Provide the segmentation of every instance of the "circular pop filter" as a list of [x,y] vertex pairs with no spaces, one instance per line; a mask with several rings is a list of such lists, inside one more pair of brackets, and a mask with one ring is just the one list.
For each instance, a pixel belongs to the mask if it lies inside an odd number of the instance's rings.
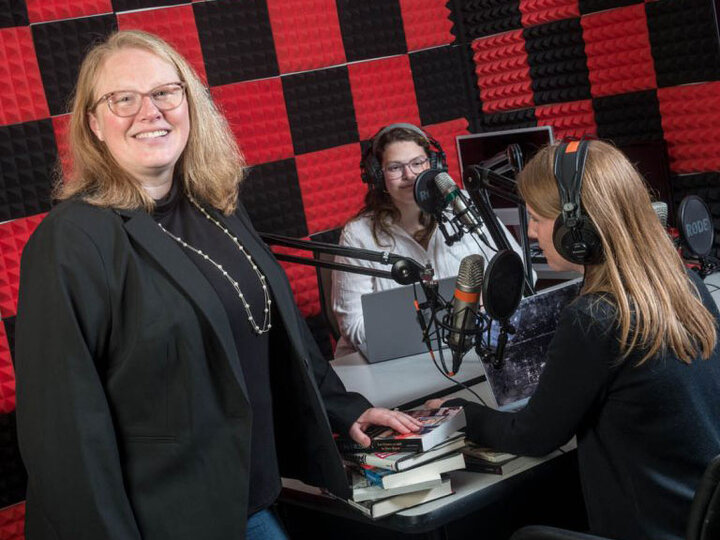
[[524,282],[524,268],[520,256],[512,250],[501,250],[490,261],[485,271],[482,294],[484,307],[487,314],[493,319],[502,321],[510,318],[517,308],[522,297]]
[[445,171],[442,169],[428,169],[417,175],[414,186],[414,198],[419,208],[426,213],[436,216],[442,213],[446,205],[444,198],[434,181],[436,176]]
[[703,200],[699,197],[695,195],[689,195],[682,200],[678,208],[679,226],[681,237],[685,245],[694,256],[702,258],[707,256],[711,251],[714,241],[714,231],[712,217],[709,209]]

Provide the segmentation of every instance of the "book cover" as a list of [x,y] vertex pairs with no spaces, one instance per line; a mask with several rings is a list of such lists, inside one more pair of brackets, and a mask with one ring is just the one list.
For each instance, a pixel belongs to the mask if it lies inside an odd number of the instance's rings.
[[516,470],[522,466],[522,461],[517,457],[511,458],[503,462],[491,462],[465,455],[466,468],[468,471],[489,474],[493,474],[500,475],[507,474]]
[[482,447],[470,441],[466,441],[465,447],[461,451],[466,455],[481,460],[494,463],[503,463],[515,458],[518,457],[514,454],[496,451],[488,448]]
[[349,471],[349,477],[352,493],[352,499],[356,502],[371,501],[383,499],[394,496],[429,489],[440,485],[442,481],[441,477],[416,484],[390,489],[385,489],[380,486],[372,484],[361,472]]
[[439,485],[432,488],[399,495],[380,500],[358,502],[351,500],[346,501],[352,506],[357,509],[370,518],[375,519],[392,514],[411,507],[438,499],[445,496],[452,494],[450,479],[446,479]]
[[441,443],[430,450],[421,453],[413,452],[363,452],[347,453],[343,455],[346,460],[357,463],[394,471],[402,471],[433,460],[444,455],[457,451],[465,446],[464,434],[460,432],[456,432],[447,440]]
[[464,455],[458,452],[435,460],[401,472],[395,472],[390,470],[367,466],[361,466],[360,469],[365,476],[372,484],[377,485],[385,489],[389,489],[407,486],[440,478],[441,474],[455,470],[464,469],[465,465]]

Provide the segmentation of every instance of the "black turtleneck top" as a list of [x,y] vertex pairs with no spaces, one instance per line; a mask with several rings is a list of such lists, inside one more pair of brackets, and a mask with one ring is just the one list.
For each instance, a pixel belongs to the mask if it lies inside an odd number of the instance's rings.
[[[186,248],[182,248],[215,290],[227,313],[245,380],[252,412],[251,459],[248,504],[248,516],[267,507],[277,498],[281,488],[275,445],[269,366],[269,333],[258,335],[254,333],[246,311],[234,287],[213,264]],[[245,256],[225,233],[201,213],[182,192],[175,181],[169,194],[158,201],[153,217],[168,231],[207,255],[226,270],[232,278],[238,282],[257,325],[263,326],[265,302],[259,279]],[[211,216],[217,219],[217,212],[205,206]]]

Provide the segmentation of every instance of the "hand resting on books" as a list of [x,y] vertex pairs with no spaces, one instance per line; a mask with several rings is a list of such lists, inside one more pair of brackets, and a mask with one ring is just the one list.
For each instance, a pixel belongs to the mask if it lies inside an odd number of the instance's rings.
[[369,408],[363,412],[352,425],[349,432],[350,437],[357,443],[367,448],[371,442],[370,438],[364,433],[370,426],[375,425],[387,426],[403,434],[419,431],[422,425],[418,420],[402,412],[383,408]]

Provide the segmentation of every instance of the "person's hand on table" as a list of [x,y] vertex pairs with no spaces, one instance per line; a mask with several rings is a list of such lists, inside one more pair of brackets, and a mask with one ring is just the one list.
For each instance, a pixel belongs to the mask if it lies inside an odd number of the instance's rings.
[[368,447],[372,440],[364,433],[368,428],[373,425],[387,426],[402,434],[419,431],[422,425],[418,420],[400,411],[383,408],[369,408],[363,412],[352,425],[349,432],[350,437],[357,443],[364,447]]

